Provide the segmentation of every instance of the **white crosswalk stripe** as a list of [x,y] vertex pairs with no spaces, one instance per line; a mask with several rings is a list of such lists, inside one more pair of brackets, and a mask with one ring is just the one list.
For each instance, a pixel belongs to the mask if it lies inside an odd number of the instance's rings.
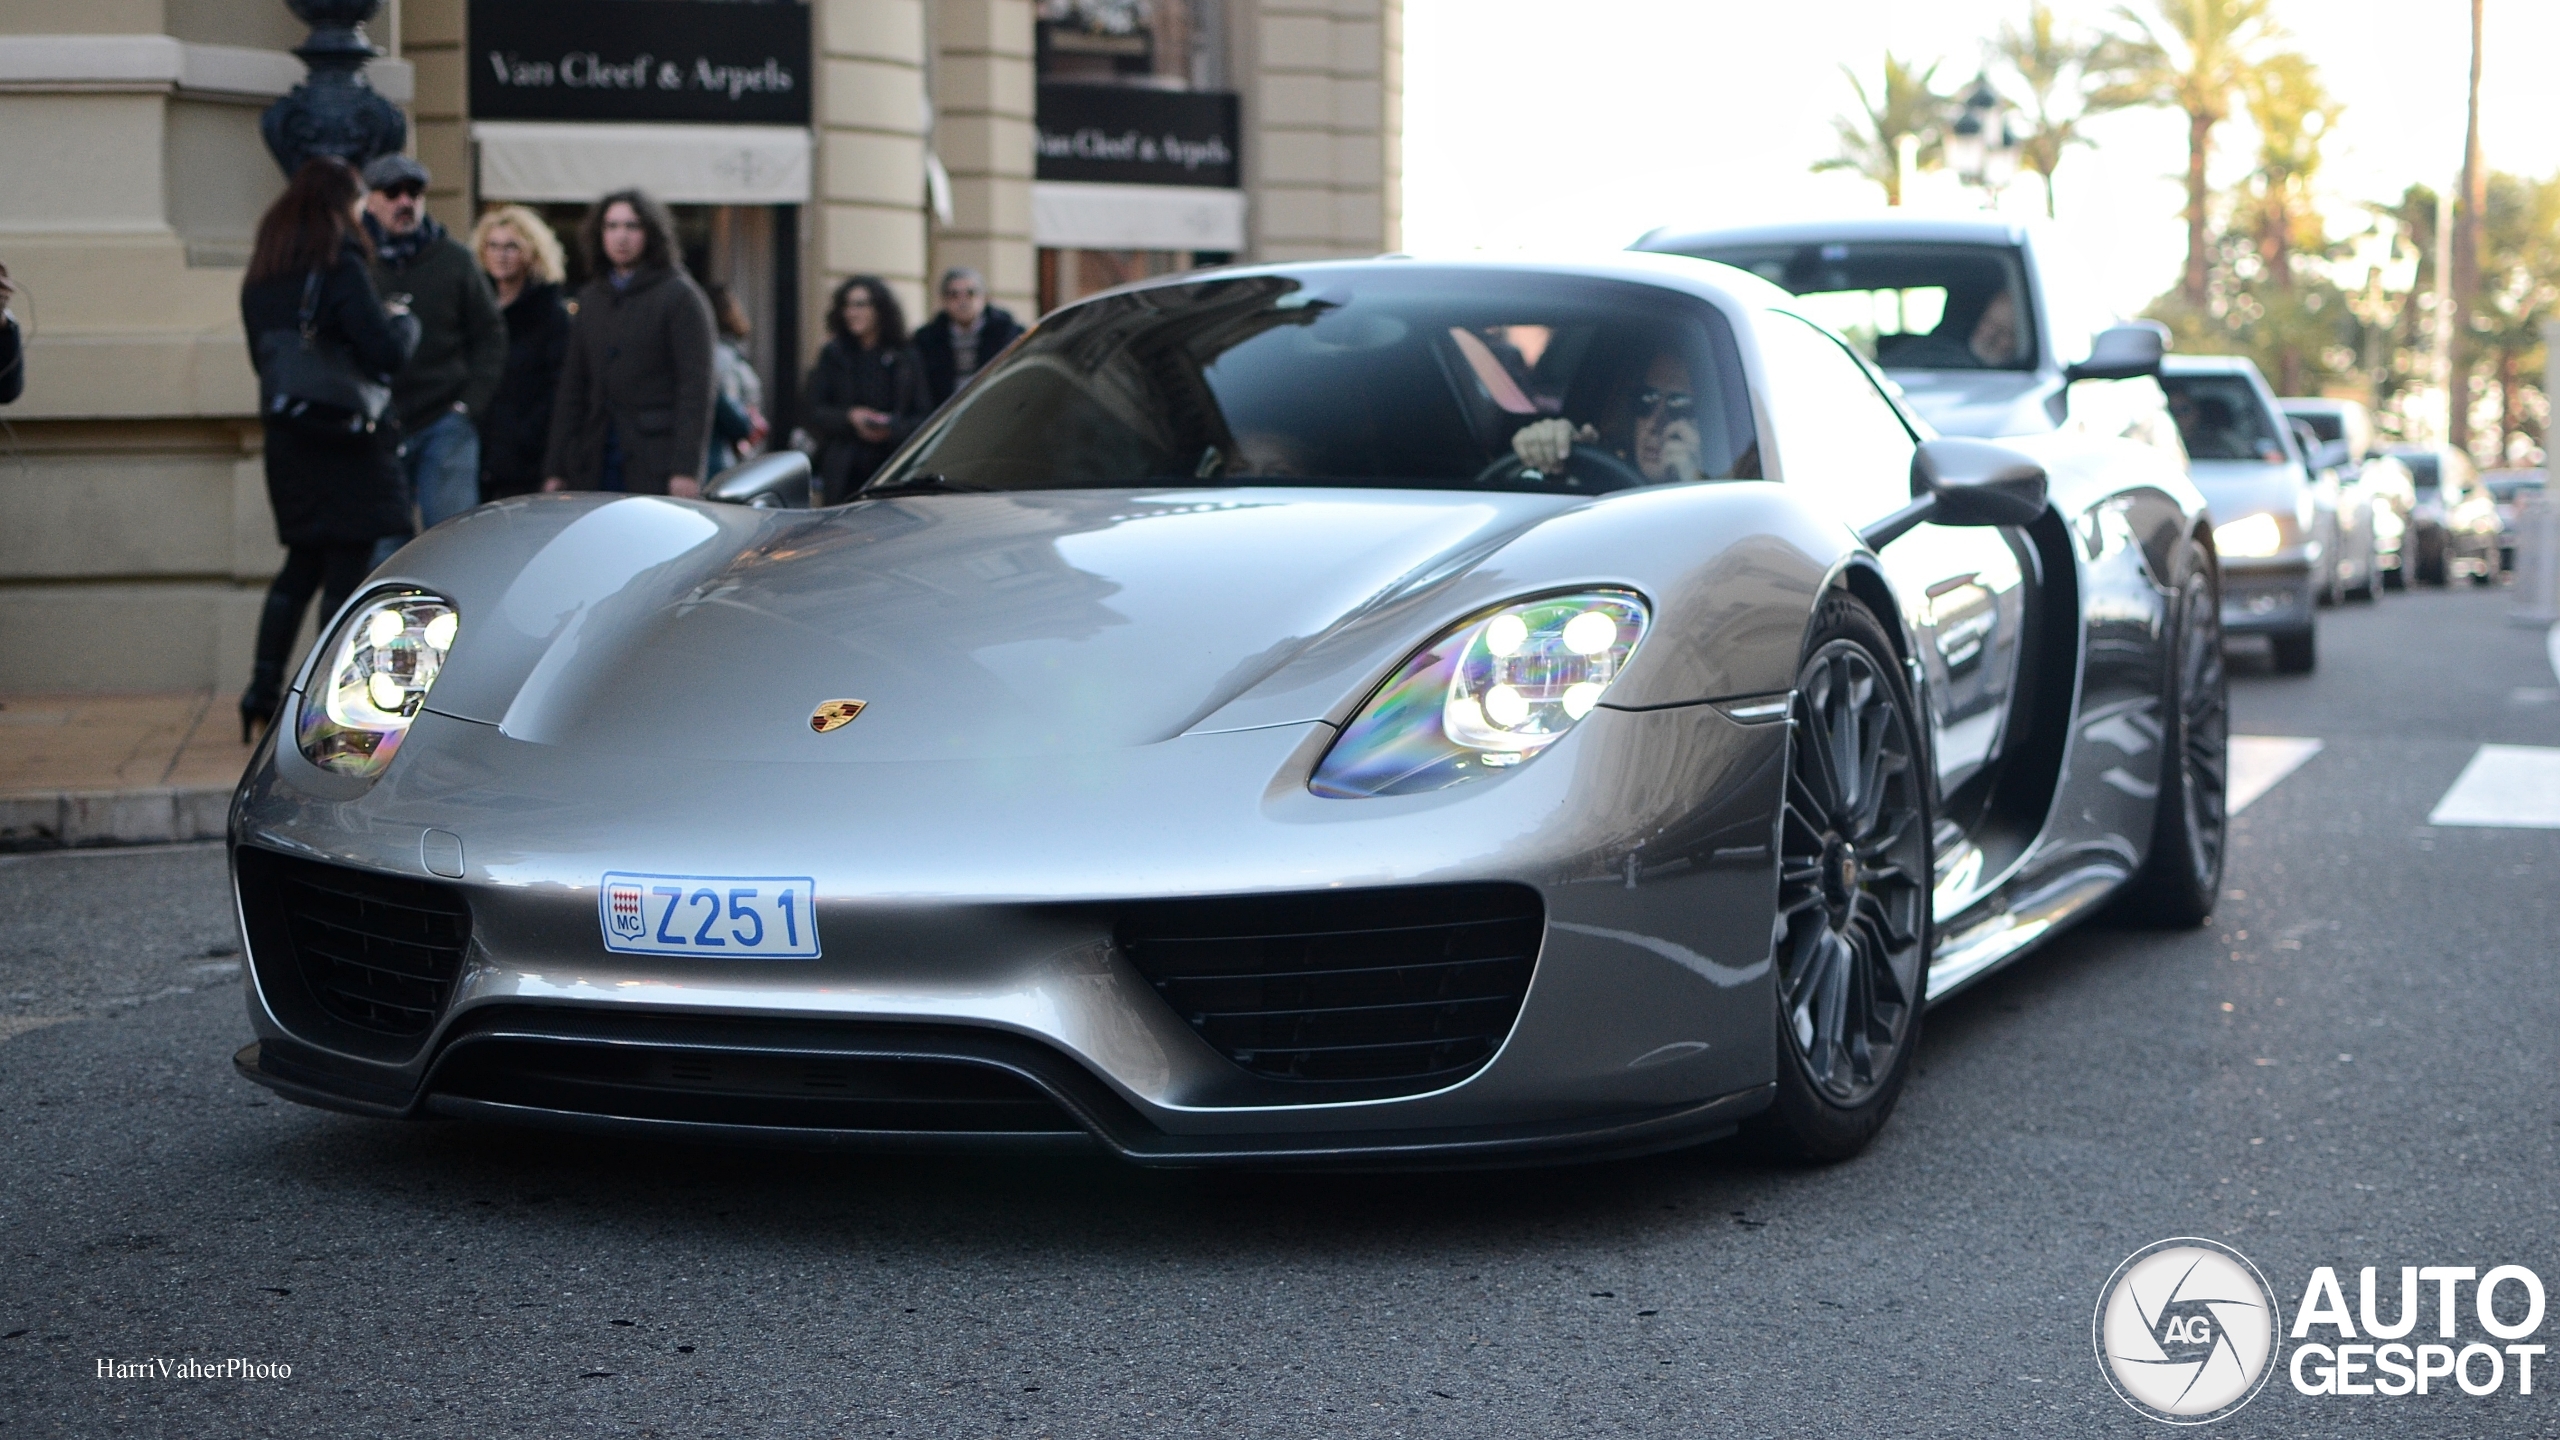
[[2560,748],[2483,744],[2427,818],[2429,825],[2560,829]]
[[2227,793],[2228,814],[2237,814],[2321,751],[2324,742],[2315,738],[2234,735],[2229,738]]

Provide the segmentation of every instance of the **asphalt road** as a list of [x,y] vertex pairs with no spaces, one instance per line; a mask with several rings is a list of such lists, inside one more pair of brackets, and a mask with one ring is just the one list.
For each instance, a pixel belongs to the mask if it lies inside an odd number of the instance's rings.
[[[2311,1266],[2372,1266],[2525,1264],[2560,1286],[2554,1058],[2560,1039],[2560,830],[2429,828],[2425,818],[2482,741],[2560,746],[2560,694],[2539,633],[2503,626],[2504,596],[2457,589],[2329,613],[2317,675],[2290,679],[2243,655],[2234,692],[2240,732],[2318,738],[2326,748],[2238,818],[2221,914],[2201,933],[2084,927],[1931,1015],[1916,1079],[1884,1139],[1859,1161],[1821,1170],[1778,1165],[1735,1143],[1613,1166],[1427,1178],[1145,1174],[1111,1164],[861,1160],[624,1144],[340,1117],[284,1104],[233,1076],[228,1056],[246,1037],[220,853],[209,848],[0,859],[0,1436],[765,1436],[2158,1434],[2101,1380],[2089,1335],[2098,1289],[2129,1251],[2169,1235],[2219,1237],[2257,1262],[2291,1315]],[[2304,1398],[2280,1375],[2222,1433],[2560,1434],[2560,1370],[2530,1395]],[[100,1359],[290,1364],[287,1379],[98,1379]]]

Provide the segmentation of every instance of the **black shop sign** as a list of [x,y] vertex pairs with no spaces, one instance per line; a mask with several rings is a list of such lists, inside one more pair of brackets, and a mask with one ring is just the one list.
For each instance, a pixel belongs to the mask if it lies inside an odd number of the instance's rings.
[[811,115],[811,9],[793,0],[469,0],[470,109],[476,119],[762,123],[806,125]]
[[1228,92],[1179,92],[1103,84],[1044,82],[1038,88],[1036,177],[1045,180],[1234,188],[1240,184],[1238,99]]

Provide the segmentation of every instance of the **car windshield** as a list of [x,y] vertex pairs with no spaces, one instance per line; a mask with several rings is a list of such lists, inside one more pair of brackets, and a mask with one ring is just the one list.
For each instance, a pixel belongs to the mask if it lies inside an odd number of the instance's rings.
[[2019,252],[2012,246],[1904,243],[1821,243],[1794,245],[1718,247],[1689,252],[1750,271],[1798,295],[1800,312],[1846,336],[1867,358],[1888,369],[2033,370],[2038,363],[2034,321]]
[[2246,377],[2234,374],[2212,375],[2162,375],[2160,381],[2190,457],[2197,460],[2240,460],[2280,464],[2288,455],[2275,423]]
[[[1652,286],[1567,276],[1455,272],[1400,266],[1395,270],[1210,278],[1098,298],[1051,317],[961,394],[867,487],[1011,491],[1214,484],[1493,488],[1587,493],[1641,482],[1757,478],[1758,454],[1736,348],[1714,307]],[[1514,456],[1514,433],[1541,423],[1615,462],[1537,470]]]
[[2422,489],[2437,489],[2441,483],[2441,473],[2438,456],[2428,452],[2397,452],[2397,456],[2410,471],[2414,488]]

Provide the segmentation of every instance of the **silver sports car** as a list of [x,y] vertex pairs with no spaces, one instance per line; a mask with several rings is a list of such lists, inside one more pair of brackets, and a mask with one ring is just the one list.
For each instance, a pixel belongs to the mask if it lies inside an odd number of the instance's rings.
[[295,1100],[380,1117],[481,1117],[642,1134],[913,1148],[1092,1147],[1146,1164],[1484,1164],[1615,1155],[1695,1143],[1748,1124],[1812,1158],[1856,1152],[1887,1118],[1907,1075],[1925,1007],[2112,899],[2162,923],[2197,924],[2213,904],[2223,844],[2224,695],[2214,559],[2201,501],[2171,456],[2089,424],[2004,445],[1935,437],[1843,343],[1748,273],[1683,257],[1624,255],[1591,265],[1346,263],[1227,269],[1116,290],[1049,316],[932,419],[851,504],[815,510],[592,494],[505,500],[450,521],[406,548],[333,619],[236,798],[230,837],[254,1032],[238,1069]]

